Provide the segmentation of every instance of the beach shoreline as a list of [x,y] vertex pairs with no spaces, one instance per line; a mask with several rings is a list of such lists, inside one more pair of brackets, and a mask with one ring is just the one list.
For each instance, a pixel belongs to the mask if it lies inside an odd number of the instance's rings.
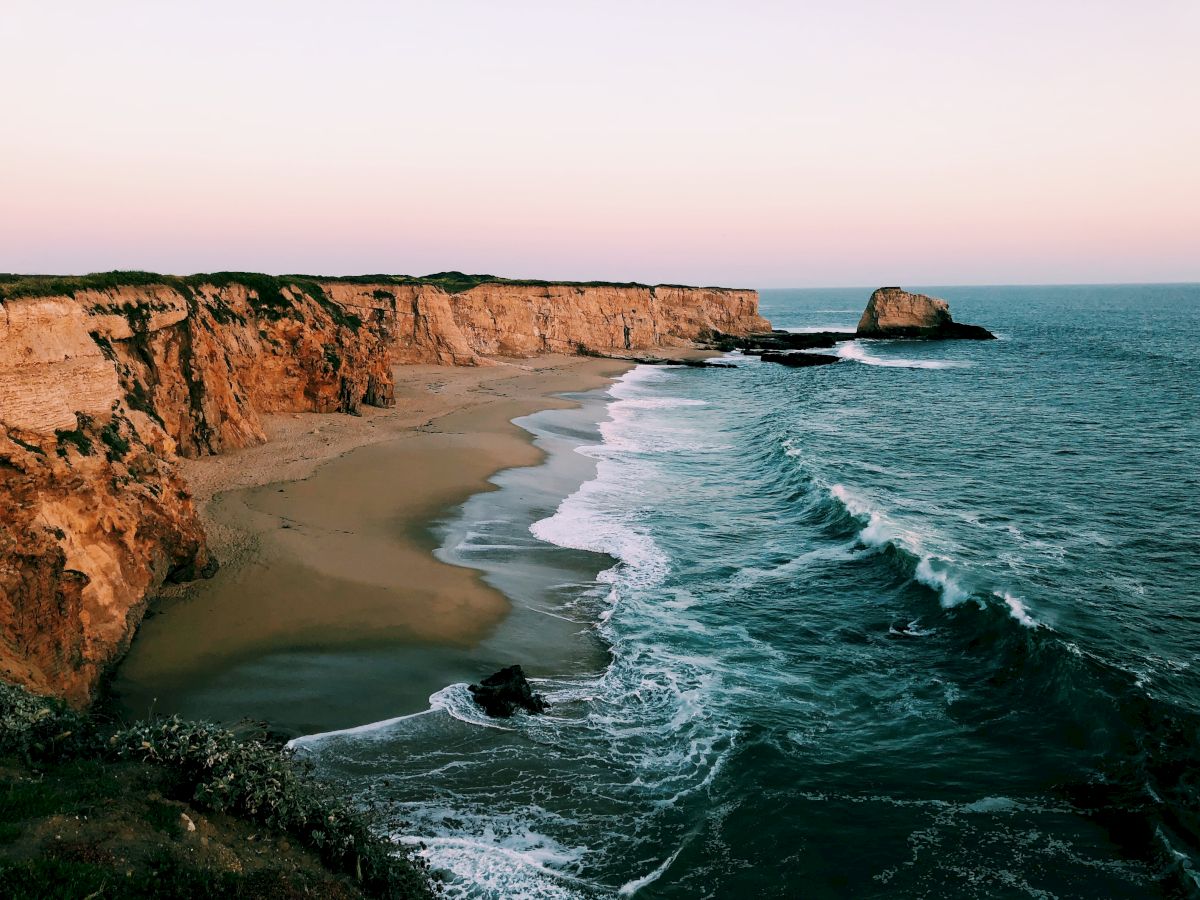
[[628,361],[571,356],[545,356],[482,367],[396,366],[397,405],[357,417],[308,414],[270,416],[268,444],[226,455],[183,461],[181,468],[200,505],[210,540],[223,567],[213,579],[163,590],[113,679],[113,694],[130,714],[146,709],[223,718],[179,698],[231,669],[266,657],[315,649],[351,653],[384,647],[419,653],[421,647],[469,647],[481,641],[510,611],[509,599],[485,582],[482,572],[436,559],[433,525],[471,496],[495,489],[489,480],[501,470],[538,464],[544,457],[530,433],[512,421],[537,411],[578,405],[560,394],[603,388],[634,365]]

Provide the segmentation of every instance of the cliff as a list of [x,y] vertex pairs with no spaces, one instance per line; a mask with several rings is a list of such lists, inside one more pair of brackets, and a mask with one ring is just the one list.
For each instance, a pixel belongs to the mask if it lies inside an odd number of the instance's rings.
[[447,286],[425,282],[363,283],[348,279],[320,282],[331,298],[348,309],[370,308],[381,314],[392,332],[392,360],[399,363],[486,364],[488,355],[524,357],[545,353],[573,353],[580,350],[614,352],[686,346],[710,330],[740,335],[769,328],[769,322],[758,316],[756,291],[707,288],[580,283],[512,282],[498,279],[464,287],[452,281]]
[[896,287],[883,287],[872,294],[857,327],[857,336],[871,338],[980,339],[991,339],[995,336],[982,327],[953,322],[946,300],[908,292]]
[[124,652],[144,610],[147,596],[167,579],[187,579],[214,571],[196,510],[171,462],[178,456],[214,454],[264,442],[263,413],[290,411],[357,412],[361,406],[393,403],[393,363],[488,364],[488,356],[526,356],[547,352],[641,350],[684,345],[710,331],[744,335],[770,326],[758,316],[755,292],[668,286],[518,282],[448,273],[425,279],[387,277],[320,279],[227,273],[179,278],[143,273],[114,273],[80,278],[0,278],[0,678],[85,704],[104,671]]

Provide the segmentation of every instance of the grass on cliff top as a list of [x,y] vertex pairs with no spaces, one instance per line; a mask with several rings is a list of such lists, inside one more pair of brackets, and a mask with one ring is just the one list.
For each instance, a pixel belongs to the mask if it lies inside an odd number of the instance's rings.
[[[586,281],[556,281],[529,279],[512,279],[486,274],[469,274],[453,271],[417,276],[377,274],[352,276],[272,275],[244,272],[223,272],[177,276],[140,271],[113,271],[77,276],[27,275],[0,273],[0,302],[27,297],[70,295],[86,290],[102,290],[128,286],[167,285],[186,293],[191,288],[206,284],[221,287],[236,283],[256,291],[267,314],[281,310],[288,305],[280,290],[285,286],[295,286],[316,299],[325,297],[318,283],[379,284],[426,284],[439,287],[450,293],[459,293],[483,284],[547,287],[551,286],[590,287],[646,288],[653,286],[637,282]],[[662,284],[653,287],[684,288],[688,285]]]
[[[284,292],[285,288],[295,288],[307,295],[324,308],[337,324],[357,329],[362,325],[361,319],[345,310],[327,296],[316,280],[306,276],[273,276],[259,273],[239,272],[221,272],[191,275],[182,277],[141,271],[112,271],[78,276],[61,276],[0,274],[0,303],[20,298],[64,295],[73,296],[78,292],[90,290],[99,291],[124,287],[163,285],[173,288],[190,298],[192,289],[206,284],[221,288],[236,284],[253,291],[251,302],[259,315],[271,320],[278,320],[291,314],[294,304]],[[216,307],[215,312],[219,320],[228,321],[232,314],[221,307]]]

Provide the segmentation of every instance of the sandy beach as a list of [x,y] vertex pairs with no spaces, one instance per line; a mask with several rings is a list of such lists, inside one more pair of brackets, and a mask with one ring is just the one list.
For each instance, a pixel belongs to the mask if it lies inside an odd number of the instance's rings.
[[429,523],[471,495],[491,488],[488,479],[501,469],[536,464],[542,455],[512,419],[537,410],[572,405],[555,394],[599,388],[630,367],[624,361],[570,356],[548,356],[481,367],[397,366],[395,406],[390,409],[367,409],[362,417],[308,414],[271,417],[269,443],[223,456],[184,461],[183,471],[201,506],[221,569],[215,578],[171,589],[154,604],[113,684],[117,694],[131,711],[161,703],[171,712],[171,685],[203,681],[212,673],[271,654],[319,647],[324,651],[402,645],[468,646],[480,640],[508,612],[508,600],[471,571],[435,559]]

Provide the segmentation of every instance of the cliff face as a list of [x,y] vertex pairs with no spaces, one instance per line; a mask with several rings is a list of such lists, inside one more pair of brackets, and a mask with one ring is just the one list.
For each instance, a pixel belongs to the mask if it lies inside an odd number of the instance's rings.
[[294,289],[256,291],[241,284],[132,286],[78,291],[71,295],[10,299],[0,305],[0,677],[82,704],[107,666],[123,652],[143,612],[145,595],[170,577],[191,578],[209,568],[203,530],[191,501],[171,462],[174,456],[219,452],[265,441],[260,415],[271,410],[356,411],[362,403],[389,404],[392,394],[387,328],[365,323],[332,302]]
[[189,579],[209,566],[203,532],[184,484],[119,408],[93,417],[81,413],[74,428],[48,434],[0,425],[0,585],[0,677],[42,693],[54,693],[81,705],[107,666],[126,647],[143,611],[146,592],[169,578]]
[[696,288],[550,285],[530,287],[501,284],[485,284],[450,296],[450,308],[470,347],[479,353],[519,356],[550,352],[573,352],[580,347],[596,351],[623,351],[685,346],[709,329],[737,335],[770,328],[768,323],[758,315],[756,292]]
[[141,275],[124,284],[120,278],[52,279],[33,290],[7,291],[0,281],[0,678],[84,704],[105,670],[124,652],[144,610],[146,596],[169,578],[182,580],[213,572],[197,513],[171,462],[175,457],[219,453],[265,441],[262,413],[281,411],[357,412],[361,405],[392,404],[392,363],[487,364],[486,355],[524,356],[547,352],[620,351],[684,345],[709,329],[737,335],[770,328],[757,314],[757,295],[750,291],[665,287],[483,283],[451,294],[436,284],[389,279],[374,283],[227,274],[180,279]]
[[755,291],[659,286],[485,283],[453,294],[429,284],[368,284],[325,282],[321,285],[333,299],[352,311],[371,310],[386,322],[392,335],[391,358],[398,363],[486,364],[485,355],[530,356],[545,353],[573,353],[580,349],[608,352],[685,346],[709,329],[737,335],[770,329],[769,323],[757,314],[758,297]]
[[857,337],[876,338],[989,339],[995,336],[982,327],[957,323],[952,319],[947,302],[941,299],[907,292],[897,287],[885,287],[874,291],[857,326]]

